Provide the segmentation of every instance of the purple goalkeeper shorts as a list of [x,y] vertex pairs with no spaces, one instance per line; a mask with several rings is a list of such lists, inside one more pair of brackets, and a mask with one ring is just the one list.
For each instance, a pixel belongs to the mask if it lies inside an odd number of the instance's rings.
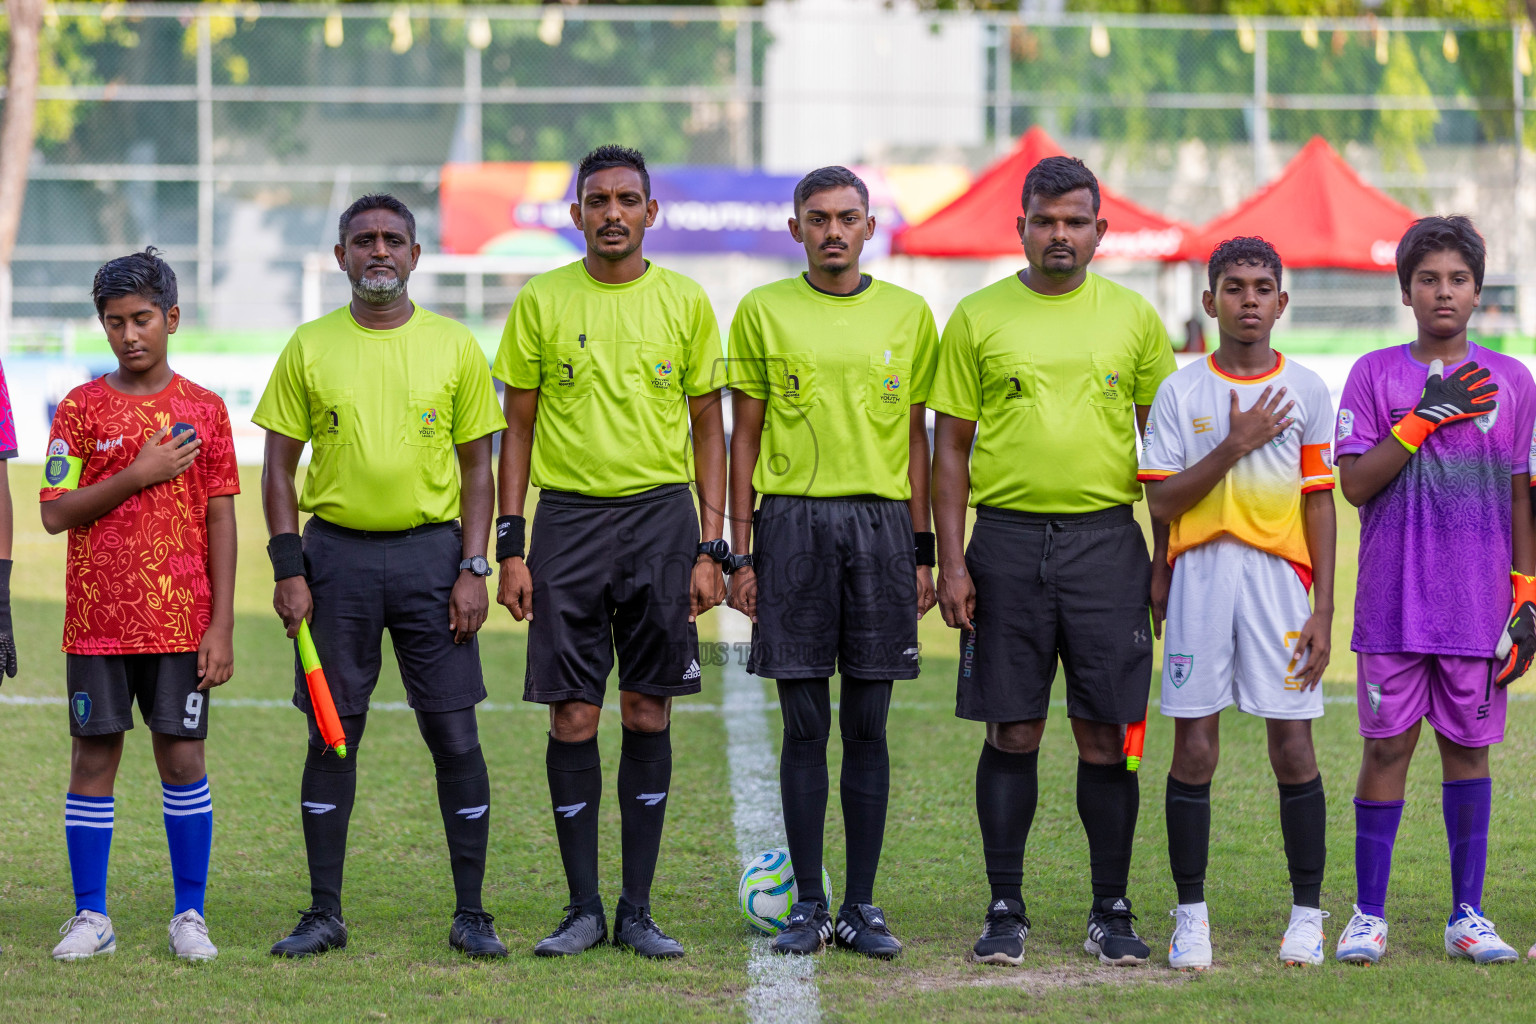
[[1367,738],[1384,738],[1402,734],[1425,716],[1438,734],[1463,746],[1476,749],[1503,741],[1508,692],[1494,683],[1499,663],[1489,658],[1411,653],[1384,654],[1358,653],[1357,658],[1357,691],[1360,734]]

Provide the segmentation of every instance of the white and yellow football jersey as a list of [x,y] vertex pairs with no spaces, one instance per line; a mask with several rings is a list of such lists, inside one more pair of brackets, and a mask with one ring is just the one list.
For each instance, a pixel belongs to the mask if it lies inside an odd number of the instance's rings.
[[1287,389],[1285,401],[1295,401],[1290,426],[1273,441],[1245,455],[1205,497],[1170,524],[1169,559],[1225,535],[1290,562],[1308,586],[1312,575],[1302,512],[1302,494],[1334,486],[1331,457],[1333,414],[1328,388],[1317,374],[1276,353],[1276,364],[1270,372],[1251,378],[1232,377],[1218,368],[1212,355],[1185,366],[1160,384],[1145,430],[1138,480],[1159,481],[1191,467],[1212,451],[1228,434],[1232,392],[1236,391],[1240,410],[1252,408],[1267,387]]

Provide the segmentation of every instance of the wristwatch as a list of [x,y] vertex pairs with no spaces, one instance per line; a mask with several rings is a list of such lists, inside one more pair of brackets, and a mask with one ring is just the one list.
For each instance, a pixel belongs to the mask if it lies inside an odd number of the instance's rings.
[[753,557],[751,553],[745,554],[734,554],[727,556],[722,565],[723,573],[728,576],[733,574],[743,568],[753,567]]
[[462,560],[459,566],[460,571],[469,570],[474,576],[489,577],[492,572],[489,562],[484,556],[476,556]]
[[708,556],[718,563],[724,563],[730,558],[730,550],[728,542],[721,537],[714,540],[699,543],[696,552],[697,556]]

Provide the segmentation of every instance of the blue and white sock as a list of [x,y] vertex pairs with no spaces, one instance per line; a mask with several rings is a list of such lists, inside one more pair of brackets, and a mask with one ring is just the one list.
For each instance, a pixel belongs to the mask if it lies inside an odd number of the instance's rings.
[[206,776],[191,785],[178,786],[162,783],[164,819],[168,842],[173,879],[175,902],[174,913],[178,915],[190,909],[203,914],[210,858],[213,826],[211,795]]
[[76,902],[76,914],[88,910],[106,915],[107,871],[114,824],[114,796],[96,797],[67,793],[65,812],[66,841]]

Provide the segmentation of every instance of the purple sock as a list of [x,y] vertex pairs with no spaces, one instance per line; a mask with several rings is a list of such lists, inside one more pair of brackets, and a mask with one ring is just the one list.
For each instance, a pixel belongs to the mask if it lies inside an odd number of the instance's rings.
[[1452,889],[1452,922],[1463,916],[1462,905],[1468,905],[1481,915],[1481,899],[1487,859],[1489,825],[1491,812],[1491,778],[1443,782],[1442,788],[1443,814],[1449,843]]
[[1356,814],[1356,849],[1357,903],[1362,913],[1384,918],[1384,906],[1391,869],[1392,852],[1405,801],[1369,801],[1356,798],[1354,802]]

